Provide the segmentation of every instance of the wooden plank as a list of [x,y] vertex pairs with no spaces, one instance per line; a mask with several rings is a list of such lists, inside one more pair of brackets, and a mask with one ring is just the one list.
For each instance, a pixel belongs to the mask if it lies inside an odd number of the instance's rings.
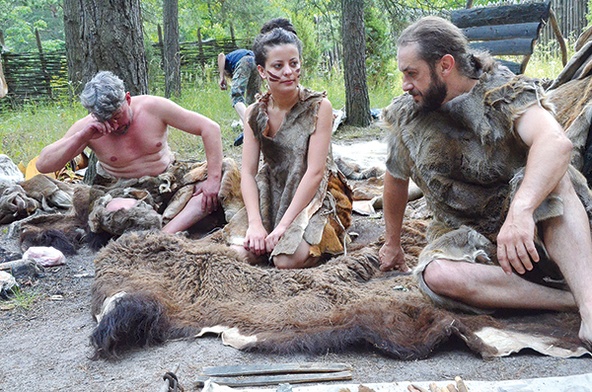
[[218,384],[233,387],[258,386],[275,385],[282,383],[289,383],[294,384],[299,383],[318,382],[335,381],[352,380],[352,375],[350,371],[342,372],[318,373],[283,374],[281,375],[261,376],[224,377],[219,377],[199,376],[194,383],[196,387],[203,387],[205,383],[208,379]]
[[508,25],[480,26],[461,29],[469,41],[479,40],[480,41],[485,41],[516,38],[534,38],[538,37],[541,23],[536,22],[524,23]]
[[514,74],[520,74],[521,72],[521,64],[519,63],[506,60],[496,59],[499,62],[503,65],[510,69]]
[[500,55],[523,55],[532,54],[535,40],[531,39],[517,38],[518,39],[513,39],[493,41],[488,41],[470,42],[470,47],[475,50],[484,50],[489,51],[489,53],[495,56]]
[[491,25],[512,24],[527,22],[536,22],[542,20],[547,21],[551,4],[551,0],[537,3],[524,3],[512,5],[489,7],[482,7],[467,9],[453,10],[451,13],[451,22],[460,28],[475,26]]
[[240,365],[216,366],[204,367],[201,373],[208,376],[241,376],[250,375],[273,374],[300,373],[321,373],[336,372],[352,370],[350,365],[343,363],[287,363],[283,364],[270,364]]

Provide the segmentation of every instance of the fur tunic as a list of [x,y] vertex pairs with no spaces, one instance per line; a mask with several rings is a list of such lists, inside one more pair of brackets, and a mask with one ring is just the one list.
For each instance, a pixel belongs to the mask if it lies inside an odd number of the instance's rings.
[[[261,97],[252,111],[248,122],[259,142],[263,158],[263,163],[256,177],[259,194],[260,211],[264,226],[268,232],[272,231],[286,212],[307,169],[309,139],[315,131],[319,105],[326,94],[301,88],[299,100],[286,116],[275,136],[268,138],[267,133],[269,129],[267,107],[271,96],[269,93]],[[325,172],[318,189],[310,203],[293,221],[274,249],[271,256],[279,254],[293,254],[303,238],[311,247],[311,256],[319,256],[324,253],[337,254],[343,252],[343,243],[346,229],[351,223],[351,191],[333,161],[331,152],[328,153]],[[225,229],[231,243],[241,244],[247,228],[246,210],[242,209]]]
[[[514,121],[531,105],[538,104],[548,109],[541,88],[535,80],[513,74],[503,67],[496,67],[481,76],[479,82],[469,93],[459,96],[443,105],[440,109],[429,113],[421,112],[410,95],[399,96],[383,113],[384,119],[390,130],[387,169],[396,178],[403,179],[412,178],[423,191],[427,204],[434,216],[427,233],[428,243],[419,256],[418,264],[414,269],[420,288],[439,306],[471,312],[483,311],[433,292],[423,279],[423,272],[430,262],[439,258],[468,262],[497,263],[495,246],[496,236],[504,221],[509,205],[523,178],[528,153],[528,149],[514,128]],[[521,276],[540,284],[556,283],[556,288],[565,288],[561,274],[547,253],[543,243],[537,237],[537,249],[542,259],[533,270]],[[535,223],[563,214],[563,202],[557,195],[550,194],[534,212]],[[590,219],[592,195],[582,174],[570,166],[567,171]]]
[[395,178],[404,179],[411,178],[423,191],[428,205],[438,222],[453,230],[467,224],[492,240],[503,223],[511,179],[526,163],[528,149],[514,129],[513,122],[530,106],[537,103],[544,105],[542,89],[535,80],[513,74],[504,67],[495,67],[482,75],[472,90],[449,101],[439,109],[429,113],[422,112],[409,94],[398,97],[384,110],[383,117],[390,131],[387,169]]

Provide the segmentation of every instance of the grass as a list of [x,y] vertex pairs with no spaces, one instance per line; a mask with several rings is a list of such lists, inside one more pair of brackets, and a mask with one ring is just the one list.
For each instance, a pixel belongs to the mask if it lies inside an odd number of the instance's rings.
[[[71,103],[66,102],[26,104],[18,110],[3,110],[0,114],[0,153],[6,154],[16,163],[22,162],[26,165],[28,161],[36,156],[44,146],[60,138],[76,120],[87,114],[78,102]],[[222,130],[222,139],[225,152],[232,150],[232,155],[240,154],[240,149],[231,146],[237,135],[231,128],[231,123],[239,118],[231,106],[228,91],[221,91],[218,87],[215,73],[210,68],[203,71],[204,78],[184,78],[182,95],[174,100],[185,108],[196,111],[218,122]],[[392,98],[402,93],[401,86],[401,76],[393,63],[394,71],[379,79],[368,80],[369,95],[371,108],[381,108],[389,104]],[[326,91],[335,109],[345,108],[345,94],[343,78],[338,71],[331,75],[313,78],[303,74],[302,84],[313,89]],[[558,56],[550,55],[550,49],[537,44],[537,48],[528,65],[525,75],[540,78],[555,78],[563,67]],[[172,130],[169,136],[170,147],[183,158],[191,157],[204,158],[203,147],[200,139],[180,131]],[[367,136],[369,130],[359,129],[349,129],[347,133],[350,137]],[[163,91],[153,90],[154,95],[163,95]]]
[[35,302],[39,296],[38,293],[28,290],[24,291],[19,288],[13,288],[11,298],[2,305],[6,308],[15,309],[20,308],[24,310],[29,310]]

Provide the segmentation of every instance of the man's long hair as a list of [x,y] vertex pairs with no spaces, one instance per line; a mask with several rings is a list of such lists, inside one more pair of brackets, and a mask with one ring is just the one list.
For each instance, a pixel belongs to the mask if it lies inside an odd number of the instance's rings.
[[478,57],[469,50],[468,41],[460,29],[450,22],[442,18],[434,16],[429,16],[421,19],[408,27],[403,31],[398,39],[398,46],[404,46],[417,43],[419,48],[419,54],[420,58],[426,61],[432,70],[436,62],[441,59],[444,55],[449,54],[453,56],[460,73],[470,78],[478,78],[481,73],[484,66],[481,60],[482,53]]

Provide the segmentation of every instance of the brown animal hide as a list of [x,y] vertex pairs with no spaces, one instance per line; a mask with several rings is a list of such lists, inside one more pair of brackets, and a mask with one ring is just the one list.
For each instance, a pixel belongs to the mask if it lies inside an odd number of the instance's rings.
[[72,206],[72,198],[73,188],[69,185],[40,174],[28,180],[17,183],[6,181],[0,181],[0,223],[10,223],[27,217],[38,211],[50,213],[59,212],[67,212]]
[[26,193],[22,187],[14,182],[6,181],[0,181],[0,224],[7,224],[24,218],[29,216],[37,210],[39,206],[39,202],[33,198],[26,195]]
[[104,195],[104,191],[81,184],[69,184],[72,190],[72,207],[65,212],[42,214],[38,214],[18,222],[20,226],[20,245],[23,250],[33,246],[52,246],[67,255],[76,253],[76,249],[82,244],[87,243],[91,248],[96,249],[104,245],[110,236],[104,238],[99,235],[93,235],[90,230],[89,223],[89,215],[92,202]]
[[[175,337],[193,337],[199,331],[208,331],[210,327],[224,332],[223,339],[241,349],[281,352],[299,352],[321,353],[363,345],[395,358],[410,359],[426,357],[443,341],[455,335],[484,357],[504,355],[530,347],[550,355],[565,356],[581,355],[587,352],[580,347],[577,332],[579,317],[575,314],[550,313],[528,318],[519,318],[521,323],[500,317],[466,315],[436,308],[420,294],[415,281],[408,275],[393,273],[382,274],[378,270],[377,247],[362,249],[334,259],[314,269],[296,270],[281,270],[251,266],[241,260],[230,248],[157,232],[127,234],[108,244],[96,257],[96,278],[92,288],[92,311],[99,322],[91,338],[96,351],[96,357],[113,358],[130,348],[159,343]],[[403,244],[410,258],[415,260],[425,244],[422,232],[425,228],[425,221],[406,222]],[[537,317],[547,317],[543,324]],[[240,340],[232,339],[231,331]]]
[[[0,197],[0,220],[4,215],[9,222],[27,217],[41,205],[44,212],[54,212],[61,208],[61,213],[43,214],[21,222],[20,234],[21,246],[25,249],[31,246],[53,246],[66,254],[76,253],[76,248],[85,242],[93,249],[98,249],[106,244],[108,240],[130,230],[160,229],[162,225],[162,218],[157,211],[162,208],[160,204],[186,189],[190,198],[196,182],[207,178],[207,165],[198,163],[188,172],[182,180],[177,181],[168,172],[156,177],[145,177],[138,179],[123,179],[108,187],[66,183],[41,175],[35,177],[21,184],[25,189],[18,188],[19,192],[13,192],[12,188],[3,198],[9,201],[3,203]],[[213,228],[218,227],[233,215],[243,204],[240,189],[240,172],[235,162],[231,159],[223,159],[223,173],[219,198],[222,209],[203,220],[190,231],[192,235],[203,236]],[[111,211],[106,207],[113,198],[135,198],[138,202],[131,208]],[[187,200],[178,202],[165,211],[165,216],[170,219],[184,207]]]

